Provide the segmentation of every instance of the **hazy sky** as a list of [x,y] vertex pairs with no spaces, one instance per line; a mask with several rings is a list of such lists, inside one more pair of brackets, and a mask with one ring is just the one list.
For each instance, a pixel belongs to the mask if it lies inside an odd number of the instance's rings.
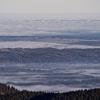
[[0,0],[0,13],[100,13],[100,0]]

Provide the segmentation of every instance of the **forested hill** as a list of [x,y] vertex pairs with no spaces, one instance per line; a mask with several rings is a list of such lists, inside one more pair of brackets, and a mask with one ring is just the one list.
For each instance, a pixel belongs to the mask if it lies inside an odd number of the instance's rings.
[[100,100],[100,89],[84,90],[84,91],[82,90],[74,92],[62,93],[52,93],[38,92],[34,92],[24,91],[26,90],[20,91],[18,90],[13,87],[8,86],[4,84],[0,84],[0,100]]
[[9,48],[7,49],[0,49],[0,63],[12,62],[17,63],[25,63],[40,62],[61,62],[76,63],[82,62],[87,63],[99,63],[100,61],[100,51],[99,47],[98,49],[94,48],[96,49],[63,49],[47,48],[41,48],[33,49],[25,48],[27,49],[23,48]]

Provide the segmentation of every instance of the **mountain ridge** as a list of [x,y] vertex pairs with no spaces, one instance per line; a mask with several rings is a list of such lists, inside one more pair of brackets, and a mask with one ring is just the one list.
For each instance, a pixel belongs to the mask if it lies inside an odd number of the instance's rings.
[[94,63],[99,63],[100,59],[100,49],[64,49],[48,48],[39,48],[33,49],[27,48],[23,49],[25,48],[6,48],[4,49],[0,49],[0,63],[5,62],[10,62],[25,63],[40,62],[60,62],[75,63],[79,62],[82,63],[82,62],[87,63],[91,62]]

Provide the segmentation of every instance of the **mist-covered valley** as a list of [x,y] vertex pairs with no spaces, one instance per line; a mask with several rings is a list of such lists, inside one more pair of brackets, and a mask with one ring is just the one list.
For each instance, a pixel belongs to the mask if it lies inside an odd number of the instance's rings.
[[32,19],[27,18],[23,19],[5,18],[0,18],[0,82],[15,86],[17,88],[21,90],[24,89],[36,91],[55,91],[64,92],[73,90],[86,89],[96,88],[100,87],[100,33],[100,20],[92,19],[58,19],[38,19],[30,18]]

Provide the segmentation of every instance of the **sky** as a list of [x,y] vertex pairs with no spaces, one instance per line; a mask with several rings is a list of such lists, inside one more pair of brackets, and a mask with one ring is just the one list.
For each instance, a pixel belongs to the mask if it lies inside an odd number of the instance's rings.
[[67,13],[100,13],[100,0],[0,0],[0,13],[26,13],[41,14],[41,13],[44,14],[42,13],[48,14],[55,13],[60,14],[64,13],[62,14]]

